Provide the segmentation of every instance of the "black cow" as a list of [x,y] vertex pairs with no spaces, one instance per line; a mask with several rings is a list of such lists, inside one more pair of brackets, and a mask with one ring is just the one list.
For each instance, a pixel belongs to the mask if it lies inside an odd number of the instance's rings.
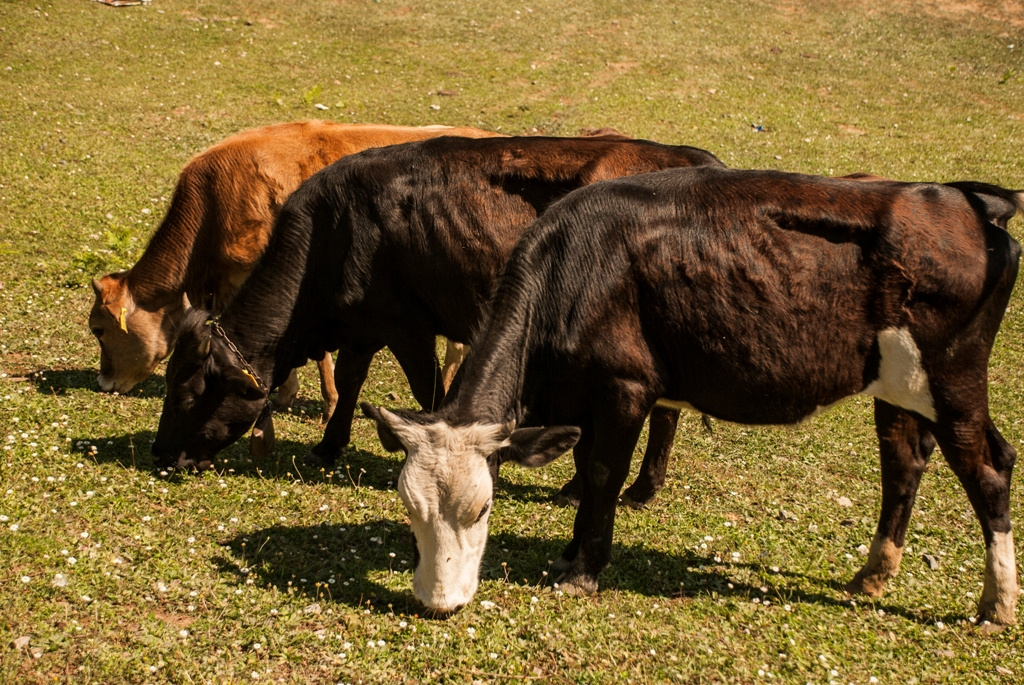
[[[353,411],[373,355],[385,345],[391,349],[409,379],[414,396],[423,407],[438,407],[445,393],[435,354],[435,335],[466,343],[480,322],[499,273],[521,233],[548,204],[572,190],[600,180],[660,169],[698,165],[722,165],[711,153],[687,146],[670,146],[614,135],[578,138],[442,138],[372,150],[345,157],[305,181],[283,206],[265,256],[215,326],[207,326],[208,313],[195,309],[185,320],[167,371],[168,392],[153,451],[159,467],[208,467],[215,453],[240,437],[260,414],[267,389],[282,384],[290,370],[337,348],[335,379],[339,400],[321,441],[311,452],[313,462],[331,466],[349,440]],[[667,408],[652,415],[652,434],[643,471],[628,496],[641,503],[651,498],[662,481],[679,411]]]
[[936,441],[967,493],[982,526],[987,552],[980,618],[1004,624],[1014,622],[1017,584],[1008,502],[1015,451],[997,431],[988,413],[987,361],[1017,275],[1020,247],[1002,227],[1024,201],[1024,194],[976,183],[940,185],[823,178],[784,173],[707,168],[659,172],[597,184],[568,195],[527,230],[507,264],[488,316],[462,369],[461,385],[451,403],[434,414],[393,413],[363,405],[377,422],[384,446],[408,451],[398,484],[421,554],[414,578],[415,595],[429,607],[448,612],[466,603],[475,592],[497,466],[505,460],[539,466],[572,447],[584,487],[571,541],[557,564],[561,589],[578,594],[596,591],[598,574],[610,561],[615,504],[646,415],[660,400],[747,425],[796,423],[853,394],[873,395],[882,466],[882,513],[867,561],[847,589],[878,596],[899,567],[907,525],[921,475]]

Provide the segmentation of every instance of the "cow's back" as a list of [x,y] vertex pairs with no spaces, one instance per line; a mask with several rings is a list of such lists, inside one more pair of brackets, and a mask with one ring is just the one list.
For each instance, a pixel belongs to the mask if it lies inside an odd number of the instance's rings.
[[472,128],[437,126],[419,127],[349,124],[313,120],[278,124],[239,133],[198,154],[183,170],[180,184],[202,199],[201,222],[186,279],[188,295],[198,302],[204,302],[204,294],[215,293],[216,310],[226,305],[229,294],[237,290],[267,247],[276,216],[287,199],[308,177],[341,158],[371,148],[427,139],[442,135],[485,137],[501,135]]
[[990,345],[1002,313],[998,304],[1014,283],[1019,246],[1004,231],[981,219],[960,191],[940,185],[839,180],[780,173],[695,169],[664,172],[608,182],[573,194],[533,227],[512,260],[528,279],[545,273],[545,299],[546,344],[555,344],[557,356],[604,373],[656,377],[663,397],[684,401],[709,414],[744,423],[791,423],[865,388],[879,375],[879,331],[906,330],[926,357],[956,344],[959,338],[985,329]]
[[599,180],[660,169],[703,164],[722,165],[711,153],[696,148],[617,138],[515,138],[473,139],[458,137],[439,137],[419,142],[369,150],[341,159],[315,175],[297,191],[288,207],[311,215],[310,272],[319,279],[314,291],[339,293],[344,302],[381,310],[394,310],[455,340],[468,341],[485,307],[496,280],[520,235],[542,211],[569,192]]

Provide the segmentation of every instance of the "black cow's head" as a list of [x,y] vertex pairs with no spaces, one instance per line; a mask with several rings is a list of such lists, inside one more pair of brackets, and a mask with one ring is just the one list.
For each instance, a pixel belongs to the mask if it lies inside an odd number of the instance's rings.
[[194,309],[185,318],[167,368],[166,377],[167,392],[156,438],[152,451],[157,466],[162,468],[203,469],[211,467],[216,453],[236,441],[252,426],[266,403],[267,393],[243,367],[237,354],[230,349],[222,336],[214,334],[207,311]]

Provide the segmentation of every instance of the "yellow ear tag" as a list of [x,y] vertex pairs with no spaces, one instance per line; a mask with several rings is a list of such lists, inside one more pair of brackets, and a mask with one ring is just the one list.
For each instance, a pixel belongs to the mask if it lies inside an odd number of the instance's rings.
[[121,330],[127,333],[128,331],[126,323],[126,308],[122,307],[119,319],[119,322]]
[[259,383],[253,375],[253,374],[248,371],[243,369],[242,372],[251,379],[254,385],[254,386],[259,387]]

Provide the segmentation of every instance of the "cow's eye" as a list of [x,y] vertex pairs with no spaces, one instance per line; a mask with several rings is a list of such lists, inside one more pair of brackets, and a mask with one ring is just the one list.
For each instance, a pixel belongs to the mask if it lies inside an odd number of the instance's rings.
[[489,510],[491,506],[491,501],[488,501],[481,509],[476,519],[476,523],[482,520]]
[[100,327],[95,327],[91,329],[91,331],[96,338],[101,338],[104,332],[104,329]]

